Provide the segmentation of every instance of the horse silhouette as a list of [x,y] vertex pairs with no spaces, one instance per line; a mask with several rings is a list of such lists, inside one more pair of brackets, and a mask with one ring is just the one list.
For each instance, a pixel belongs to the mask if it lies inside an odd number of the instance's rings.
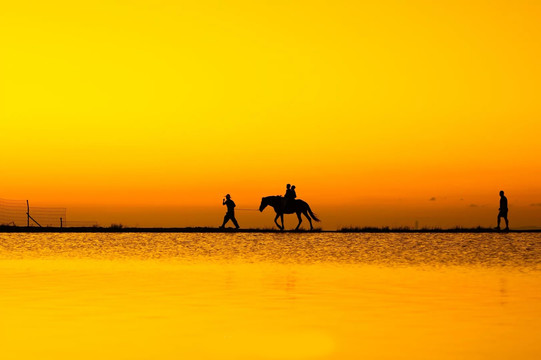
[[[260,212],[261,212],[268,206],[272,207],[276,213],[274,221],[280,230],[284,230],[284,214],[291,214],[296,213],[298,218],[299,222],[295,230],[298,230],[302,222],[301,213],[309,220],[310,224],[310,230],[313,230],[312,219],[318,222],[320,221],[317,217],[312,211],[309,205],[305,201],[298,199],[290,200],[286,208],[283,208],[283,197],[279,196],[268,196],[262,198],[261,204],[259,208]],[[277,221],[278,217],[281,217],[281,227]]]

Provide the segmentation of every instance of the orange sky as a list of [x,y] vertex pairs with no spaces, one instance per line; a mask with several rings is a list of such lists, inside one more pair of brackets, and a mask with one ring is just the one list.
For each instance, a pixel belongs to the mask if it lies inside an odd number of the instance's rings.
[[[68,218],[144,226],[219,225],[223,211],[221,197],[230,192],[240,208],[256,208],[262,196],[283,193],[286,182],[297,185],[299,197],[308,201],[323,220],[322,227],[384,225],[456,226],[494,225],[501,188],[509,195],[511,226],[541,226],[540,94],[541,4],[531,1],[380,1],[376,2],[326,1],[196,1],[48,1],[0,3],[0,110],[1,131],[0,154],[4,170],[0,179],[0,198],[31,200],[35,204],[68,207]],[[271,226],[272,214],[239,211],[241,226]]]

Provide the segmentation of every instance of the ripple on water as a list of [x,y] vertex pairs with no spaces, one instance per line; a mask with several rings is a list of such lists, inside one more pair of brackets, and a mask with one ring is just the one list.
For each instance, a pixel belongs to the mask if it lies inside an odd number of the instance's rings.
[[239,233],[235,234],[211,233],[86,233],[32,234],[0,234],[0,259],[48,259],[52,258],[125,259],[141,260],[154,259],[185,261],[202,261],[269,262],[307,264],[315,263],[340,264],[375,264],[392,266],[407,265],[423,265],[438,266],[459,265],[504,266],[539,269],[541,255],[541,234],[523,233],[501,234],[447,234],[443,233],[427,234],[398,234],[295,233]]

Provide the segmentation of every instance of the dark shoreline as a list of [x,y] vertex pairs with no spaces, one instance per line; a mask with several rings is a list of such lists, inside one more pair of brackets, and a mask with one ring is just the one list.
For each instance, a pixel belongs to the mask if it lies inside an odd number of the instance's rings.
[[66,228],[52,227],[32,227],[0,226],[0,233],[285,233],[283,232],[292,233],[541,233],[541,229],[521,229],[505,231],[487,228],[458,228],[444,229],[434,228],[420,229],[398,228],[344,228],[336,230],[327,230],[315,229],[312,231],[304,229],[298,230],[289,230],[281,231],[277,229],[240,229],[228,228],[224,229],[205,227],[163,228],[116,227],[70,227]]

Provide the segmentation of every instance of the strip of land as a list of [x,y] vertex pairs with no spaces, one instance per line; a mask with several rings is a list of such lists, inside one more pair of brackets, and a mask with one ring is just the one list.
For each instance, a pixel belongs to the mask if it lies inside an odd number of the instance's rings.
[[480,227],[472,228],[451,228],[447,229],[437,228],[431,228],[413,229],[405,227],[403,228],[374,227],[352,228],[343,228],[335,230],[329,230],[315,229],[311,231],[306,229],[282,231],[274,228],[250,228],[242,229],[226,228],[224,229],[208,227],[182,227],[162,228],[122,227],[118,226],[106,227],[32,227],[0,226],[0,233],[278,233],[287,232],[302,233],[311,232],[334,233],[541,233],[541,229],[522,229],[500,230],[492,228],[484,228]]

